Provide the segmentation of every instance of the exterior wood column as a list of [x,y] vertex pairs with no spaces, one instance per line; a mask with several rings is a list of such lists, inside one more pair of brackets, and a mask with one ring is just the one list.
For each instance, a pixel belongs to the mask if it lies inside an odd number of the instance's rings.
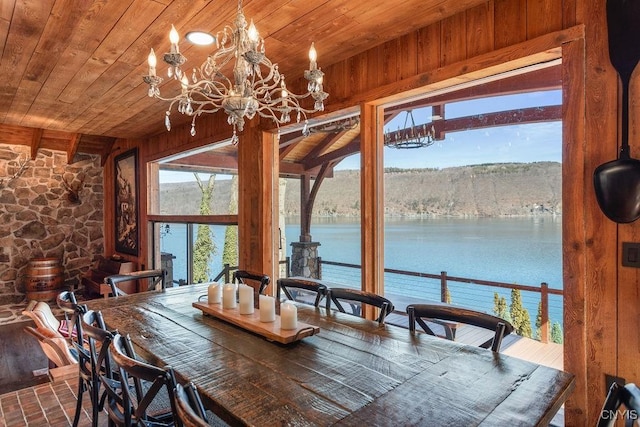
[[309,202],[311,191],[310,175],[305,173],[300,178],[300,231],[299,242],[311,242],[310,223],[311,212],[308,211],[313,208],[309,204]]
[[277,135],[261,131],[257,120],[247,122],[243,131],[239,134],[238,153],[238,232],[239,268],[261,273],[268,274],[272,280],[267,292],[273,294],[273,284],[277,280],[278,262],[278,221],[279,163]]
[[[361,256],[362,271],[361,276],[363,290],[383,295],[384,291],[384,194],[383,185],[384,181],[383,146],[383,134],[384,112],[382,107],[370,104],[363,104],[361,114],[361,141],[360,145],[361,159]],[[374,309],[366,305],[365,318],[374,319]]]

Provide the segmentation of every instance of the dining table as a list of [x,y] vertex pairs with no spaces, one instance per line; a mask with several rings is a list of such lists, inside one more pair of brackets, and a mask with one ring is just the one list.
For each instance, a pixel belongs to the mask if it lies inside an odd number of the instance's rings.
[[316,327],[316,333],[288,343],[282,343],[194,307],[194,302],[206,301],[207,286],[202,284],[176,287],[87,302],[88,308],[101,311],[108,328],[130,336],[140,357],[159,366],[170,366],[180,383],[193,382],[208,408],[230,425],[269,426],[451,426],[547,426],[576,386],[573,374],[499,353],[417,332],[413,334],[403,327],[375,322],[356,316],[296,302],[298,321]]

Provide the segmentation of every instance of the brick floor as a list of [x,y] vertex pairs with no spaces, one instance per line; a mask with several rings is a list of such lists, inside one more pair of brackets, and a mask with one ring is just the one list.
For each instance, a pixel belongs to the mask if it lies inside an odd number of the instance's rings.
[[[35,427],[51,426],[56,427],[71,426],[75,412],[77,385],[77,379],[70,379],[62,381],[48,383],[15,391],[0,395],[0,427],[20,427],[24,426]],[[91,405],[89,397],[85,392],[83,399],[83,411],[80,418],[79,426],[91,426]],[[100,426],[107,426],[107,414],[100,414],[99,421]]]

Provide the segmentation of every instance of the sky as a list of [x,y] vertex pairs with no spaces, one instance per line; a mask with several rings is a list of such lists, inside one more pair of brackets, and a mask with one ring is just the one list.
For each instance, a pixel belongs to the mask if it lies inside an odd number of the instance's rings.
[[[545,161],[562,162],[562,122],[558,121],[521,125],[516,125],[447,133],[443,141],[438,141],[432,146],[414,149],[395,149],[384,147],[384,166],[402,168],[442,168],[489,163],[505,163],[510,162],[523,163]],[[558,90],[496,97],[446,104],[446,118],[464,117],[477,114],[540,106],[557,105],[562,104],[562,93]],[[161,171],[160,182],[194,181],[193,174]],[[357,153],[343,160],[336,166],[335,170],[360,169],[360,155]],[[417,125],[430,121],[431,107],[412,111]],[[385,131],[393,131],[404,126],[405,114],[400,114],[385,127]]]

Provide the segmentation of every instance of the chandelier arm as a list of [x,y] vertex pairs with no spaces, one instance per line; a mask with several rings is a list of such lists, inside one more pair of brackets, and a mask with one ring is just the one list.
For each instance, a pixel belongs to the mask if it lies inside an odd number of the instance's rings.
[[[161,97],[159,86],[163,79],[156,75],[156,58],[153,49],[148,58],[150,73],[142,78],[149,86],[149,96],[170,103],[164,120],[168,131],[171,127],[169,118],[175,103],[179,113],[193,117],[191,135],[195,136],[195,121],[201,114],[214,113],[222,109],[227,115],[227,122],[234,127],[232,142],[237,143],[236,130],[242,131],[246,120],[250,120],[256,115],[273,120],[278,125],[291,121],[290,113],[295,113],[298,123],[303,118],[307,122],[307,115],[324,109],[323,101],[329,96],[322,89],[322,81],[324,74],[317,65],[317,56],[313,43],[309,54],[310,62],[309,69],[304,72],[304,77],[308,81],[306,94],[289,93],[285,83],[285,76],[280,74],[278,64],[273,62],[265,55],[264,40],[259,34],[253,22],[248,23],[242,11],[242,1],[238,1],[238,8],[233,25],[225,25],[222,30],[216,33],[216,52],[209,55],[204,63],[193,69],[191,83],[180,67],[187,59],[179,53],[177,44],[179,39],[174,27],[170,35],[171,51],[162,57],[170,66],[168,75],[180,84],[180,93],[172,97]],[[314,108],[303,108],[299,103],[310,95],[315,102]],[[221,71],[231,67],[233,74],[228,76]],[[303,135],[307,128],[306,123]]]

